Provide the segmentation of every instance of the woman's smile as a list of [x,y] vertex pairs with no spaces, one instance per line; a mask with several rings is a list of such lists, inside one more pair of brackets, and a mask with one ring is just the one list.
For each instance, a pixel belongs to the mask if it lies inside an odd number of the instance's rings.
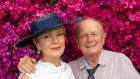
[[53,50],[60,50],[61,46],[59,46],[51,48]]

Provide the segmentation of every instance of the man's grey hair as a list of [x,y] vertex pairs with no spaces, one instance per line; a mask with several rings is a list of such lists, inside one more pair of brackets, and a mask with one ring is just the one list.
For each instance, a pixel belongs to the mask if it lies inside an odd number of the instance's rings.
[[80,23],[85,20],[93,20],[97,22],[97,24],[98,22],[101,27],[101,29],[104,35],[104,33],[103,26],[101,22],[98,20],[94,18],[86,17],[87,18],[82,18],[82,20],[79,20],[74,27],[75,34],[75,38],[77,38],[78,32],[78,28]]

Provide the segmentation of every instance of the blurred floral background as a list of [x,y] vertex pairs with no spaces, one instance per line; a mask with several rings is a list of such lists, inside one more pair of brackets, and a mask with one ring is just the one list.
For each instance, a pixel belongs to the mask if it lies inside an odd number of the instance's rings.
[[[17,79],[19,75],[19,72],[17,68],[18,63],[20,58],[26,55],[28,55],[31,57],[38,59],[42,56],[37,54],[36,54],[32,47],[28,46],[24,48],[17,48],[14,46],[17,41],[21,39],[30,34],[30,32],[29,23],[38,18],[42,16],[51,12],[56,12],[63,23],[78,16],[87,17],[92,17],[97,19],[100,20],[104,27],[104,31],[108,34],[107,35],[105,43],[104,48],[105,49],[117,52],[123,53],[130,58],[130,59],[137,70],[140,74],[140,1],[138,0],[0,0],[0,79]],[[74,40],[74,27],[75,23],[71,23],[71,24],[65,26],[66,28],[67,35],[66,46],[65,52],[62,58],[65,62],[68,62],[76,59],[82,56],[82,52],[78,49]]]

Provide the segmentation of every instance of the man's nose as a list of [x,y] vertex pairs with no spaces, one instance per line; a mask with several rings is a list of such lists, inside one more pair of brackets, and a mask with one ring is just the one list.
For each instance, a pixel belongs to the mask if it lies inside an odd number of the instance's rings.
[[87,42],[93,42],[93,37],[90,35],[88,35],[87,38]]

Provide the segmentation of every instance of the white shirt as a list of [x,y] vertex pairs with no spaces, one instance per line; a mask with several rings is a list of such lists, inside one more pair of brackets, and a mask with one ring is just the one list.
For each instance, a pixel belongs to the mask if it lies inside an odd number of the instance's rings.
[[[71,67],[66,63],[61,61],[61,66],[57,67],[56,66],[52,64],[47,62],[42,62],[40,59],[35,65],[36,70],[35,71],[35,72],[30,74],[28,73],[25,74],[27,75],[31,78],[29,79],[75,79],[75,78],[72,71]],[[19,76],[19,78],[17,79],[21,79],[20,78],[23,73]]]

